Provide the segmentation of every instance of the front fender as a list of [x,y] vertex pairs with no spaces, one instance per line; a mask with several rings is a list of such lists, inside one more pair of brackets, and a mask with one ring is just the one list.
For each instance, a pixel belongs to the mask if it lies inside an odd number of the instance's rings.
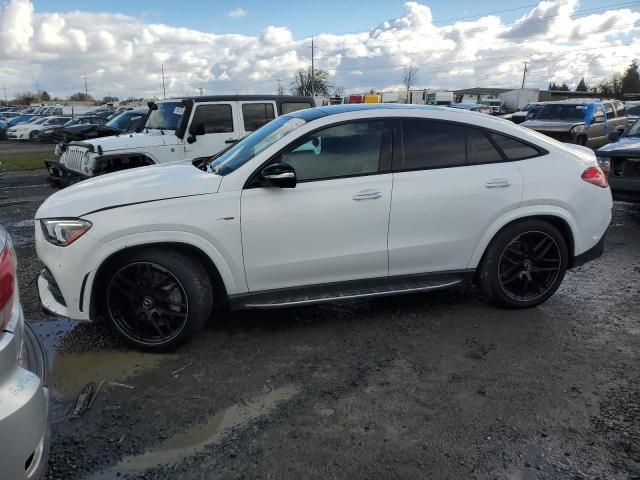
[[568,225],[575,240],[578,230],[576,223],[570,212],[563,208],[555,205],[529,205],[510,210],[494,221],[481,238],[477,244],[472,255],[467,268],[472,269],[477,268],[487,247],[491,241],[500,230],[508,224],[514,221],[530,217],[541,216],[551,216],[559,218],[565,221]]

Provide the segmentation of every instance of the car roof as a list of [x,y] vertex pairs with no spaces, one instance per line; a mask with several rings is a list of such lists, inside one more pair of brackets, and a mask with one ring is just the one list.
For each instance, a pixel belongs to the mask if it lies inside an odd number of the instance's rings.
[[323,117],[345,113],[363,111],[374,111],[378,110],[385,111],[413,111],[418,110],[438,112],[446,112],[452,110],[447,107],[406,104],[362,104],[343,104],[305,109],[287,114],[288,117],[299,118],[310,121]]
[[308,96],[288,95],[213,95],[209,96],[193,96],[177,97],[159,101],[156,103],[161,103],[167,101],[177,101],[190,99],[196,102],[223,101],[245,101],[268,100],[287,102],[297,102],[306,101],[313,102],[313,98]]

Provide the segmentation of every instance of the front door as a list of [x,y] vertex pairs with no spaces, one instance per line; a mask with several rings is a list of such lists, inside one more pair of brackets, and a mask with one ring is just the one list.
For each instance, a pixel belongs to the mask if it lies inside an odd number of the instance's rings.
[[[416,119],[402,121],[404,155],[398,159],[394,156],[394,180],[389,237],[389,268],[391,276],[432,272],[441,272],[467,269],[468,263],[479,240],[494,220],[507,211],[518,206],[523,193],[523,178],[519,168],[496,149],[496,140],[504,142],[506,150],[521,143],[501,135],[486,134],[483,130],[451,123]],[[513,154],[515,158],[535,155],[537,151],[523,143],[520,151]]]
[[[186,158],[193,158],[205,157],[214,155],[239,139],[241,135],[241,128],[233,109],[238,107],[236,102],[195,102],[192,117],[184,137]],[[201,134],[197,134],[199,125]]]
[[249,290],[255,291],[388,276],[387,244],[388,224],[391,199],[392,175],[388,170],[390,151],[389,133],[385,121],[374,120],[342,124],[317,131],[292,144],[270,163],[287,162],[295,168],[298,180],[296,188],[283,188],[259,186],[246,188],[242,193],[241,208],[242,243],[245,269]]

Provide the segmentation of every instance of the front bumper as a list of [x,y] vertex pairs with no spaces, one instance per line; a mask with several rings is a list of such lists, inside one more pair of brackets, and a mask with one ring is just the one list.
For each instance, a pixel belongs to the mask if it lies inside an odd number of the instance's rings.
[[78,172],[67,168],[66,166],[55,160],[45,160],[44,162],[49,174],[47,180],[52,188],[63,188],[88,178],[89,177]]
[[43,478],[46,465],[50,440],[50,402],[46,376],[46,356],[39,341],[24,321],[22,310],[18,305],[18,317],[10,331],[5,331],[0,339],[0,444],[0,463],[2,470],[2,478],[13,479],[31,480]]

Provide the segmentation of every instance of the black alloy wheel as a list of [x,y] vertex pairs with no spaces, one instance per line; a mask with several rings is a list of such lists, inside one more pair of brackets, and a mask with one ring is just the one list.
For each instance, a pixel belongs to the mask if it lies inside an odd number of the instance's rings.
[[519,235],[510,242],[504,249],[500,258],[498,268],[499,282],[504,292],[514,299],[527,302],[534,301],[547,293],[554,285],[560,273],[562,264],[562,257],[560,248],[552,236],[544,232],[538,231],[529,231]]
[[176,338],[185,327],[189,313],[188,298],[184,288],[178,278],[165,268],[153,262],[139,262],[126,265],[112,277],[107,289],[107,303],[109,314],[114,325],[122,335],[138,343],[149,345],[165,344]]

